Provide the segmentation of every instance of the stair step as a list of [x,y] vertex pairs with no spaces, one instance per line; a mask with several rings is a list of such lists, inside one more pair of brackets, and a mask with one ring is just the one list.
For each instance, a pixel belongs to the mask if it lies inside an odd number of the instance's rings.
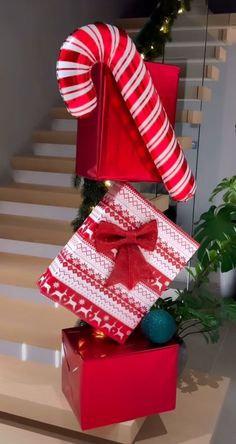
[[178,137],[178,140],[181,146],[184,151],[192,148],[192,138],[188,136],[184,136],[186,137]]
[[193,41],[198,43],[205,44],[206,40],[208,45],[213,43],[219,44],[220,41],[222,45],[226,44],[230,44],[229,36],[227,31],[229,30],[223,26],[222,28],[216,27],[209,27],[206,33],[206,29],[204,26],[200,26],[196,27],[186,26],[187,27],[172,28],[172,41],[175,42],[181,43]]
[[[55,157],[52,155],[54,152],[50,151],[52,156],[46,156],[42,155],[38,156],[33,155],[23,156],[22,155],[14,156],[11,161],[11,164],[14,170],[18,171],[43,172],[58,174],[68,174],[72,176],[75,170],[75,159],[71,157]],[[180,136],[178,139],[182,145],[183,149],[187,149],[191,148],[189,137]],[[177,119],[179,118],[182,122],[182,115],[177,113]],[[195,100],[200,100],[199,98]],[[71,153],[69,151],[69,156]],[[190,121],[187,123],[191,123]]]
[[31,420],[40,423],[40,427],[48,429],[49,425],[52,432],[56,426],[59,433],[58,427],[62,428],[64,433],[72,431],[79,433],[71,435],[80,442],[84,435],[90,435],[126,444],[130,444],[134,441],[135,437],[145,420],[144,418],[129,421],[106,427],[102,427],[84,432],[83,433],[76,418],[64,396],[61,389],[61,370],[51,366],[30,362],[23,362],[12,357],[0,356],[0,399],[1,411],[11,415]]
[[[177,46],[175,47],[181,46],[184,48],[192,44],[193,47],[200,46],[205,46],[205,39],[207,42],[207,46],[216,45],[230,45],[235,43],[236,33],[236,28],[232,27],[224,26],[219,27],[215,26],[209,26],[206,34],[206,28],[203,26],[184,26],[186,27],[172,28],[172,42],[168,42],[166,46],[171,47]],[[131,28],[126,30],[128,34],[133,40],[139,32],[139,29],[135,28]]]
[[[210,101],[212,95],[211,93],[212,89],[204,86],[192,86],[182,82],[179,85],[179,93],[178,91],[179,100],[184,100],[184,101],[188,100],[192,101],[197,100],[204,101]],[[177,116],[177,122],[181,122],[182,120],[181,116]]]
[[[176,57],[172,57],[168,59],[166,59],[165,63],[178,66],[185,65],[193,65],[193,66],[194,71],[197,66],[199,66],[202,71],[204,63],[204,62],[203,58],[189,58],[181,57],[181,56],[177,58]],[[218,58],[215,57],[205,58],[205,63],[206,65],[211,64],[217,64],[223,61]],[[160,58],[155,61],[160,62]],[[189,72],[188,75],[190,75]],[[182,71],[181,74],[182,76]]]
[[73,174],[75,171],[75,160],[67,157],[60,157],[40,156],[29,156],[17,155],[12,157],[11,164],[13,169],[20,170],[43,171],[54,173],[62,173]]
[[72,228],[68,222],[64,221],[46,219],[30,217],[6,215],[0,214],[0,237],[6,239],[20,240],[29,242],[42,243],[56,245],[62,245],[66,244],[73,233]]
[[[175,28],[178,28],[184,26],[190,26],[194,27],[199,26],[206,26],[206,21],[207,17],[206,14],[197,14],[187,13],[189,14],[185,14],[179,15],[175,23]],[[235,24],[235,20],[236,14],[209,14],[208,17],[208,27],[213,27],[232,26]]]
[[[177,63],[171,62],[169,63],[172,64],[176,64],[180,67],[181,71],[181,77],[182,79],[187,78],[185,79],[196,77],[202,79],[203,77],[203,72],[204,74],[204,78],[208,78],[211,80],[219,80],[220,75],[220,71],[218,67],[211,62],[206,63],[206,65],[203,64],[203,60],[199,60],[198,64],[196,61],[189,62],[189,60],[185,60],[179,61],[179,60],[175,62]],[[218,63],[218,60],[215,60],[216,63]],[[205,65],[205,70],[204,68]]]
[[[48,144],[34,144],[34,154],[37,156],[43,156],[64,157],[68,157],[75,158],[76,154],[76,147],[72,145],[68,145]],[[211,99],[209,99],[210,93],[206,94],[207,99],[203,93],[202,98],[199,93],[200,86],[196,86],[194,87],[188,87],[184,89],[179,90],[179,99],[190,100],[202,100],[207,101]],[[60,129],[64,130],[68,120],[64,119],[57,119],[53,122],[56,122],[57,128],[59,131]],[[180,116],[177,116],[178,122],[182,121]],[[205,91],[206,90],[212,91],[208,88],[204,87]],[[75,123],[71,119],[69,122]],[[201,79],[198,81],[201,82]]]
[[[173,27],[173,31],[183,30],[198,29],[205,29],[206,25],[206,15],[202,14],[185,14],[179,16],[175,23]],[[208,29],[226,28],[230,26],[235,26],[236,22],[236,14],[209,14],[208,19]],[[140,30],[147,22],[150,19],[147,17],[137,18],[121,18],[116,20],[116,24],[122,28],[128,30],[132,29],[136,29]]]
[[10,285],[15,285],[21,287],[36,288],[36,283],[41,274],[44,272],[51,262],[51,258],[41,258],[34,256],[30,256],[14,254],[0,252],[0,261],[1,265],[0,270],[0,280],[1,284]]
[[[42,233],[38,233],[37,230],[40,231],[40,222],[36,218],[32,218],[32,228],[28,228],[28,233],[24,234],[24,217],[14,217],[12,221],[9,221],[9,228],[5,227],[5,238],[0,240],[0,261],[3,265],[0,270],[0,280],[1,284],[10,285],[14,285],[24,287],[35,288],[35,284],[38,278],[47,267],[58,252],[60,248],[56,243],[59,239],[60,244],[64,245],[73,233],[69,231],[68,227],[64,232],[65,222],[57,222],[61,230],[56,233],[56,228],[57,224],[52,221],[48,221],[48,227],[46,220],[42,221]],[[169,199],[168,195],[156,195],[150,194],[145,196],[161,211],[165,211],[169,205]],[[9,216],[5,215],[1,217],[5,226]],[[30,219],[25,218],[25,227],[30,226]],[[50,240],[50,233],[53,229],[53,225],[55,229],[55,234],[51,235],[52,242]],[[12,233],[16,240],[12,239],[8,233]],[[19,220],[19,230],[16,226]],[[64,243],[61,242],[64,235]],[[48,243],[38,243],[44,241]]]
[[216,81],[218,81],[220,78],[220,70],[217,66],[211,65],[206,65],[205,70],[205,78],[210,79]]
[[42,130],[37,130],[33,132],[33,142],[38,143],[52,143],[63,144],[76,145],[76,132],[74,131],[62,131]]
[[153,193],[142,193],[144,197],[148,200],[158,209],[163,212],[167,210],[169,207],[169,195],[157,195]]
[[31,217],[33,213],[34,217],[45,218],[53,220],[62,220],[70,222],[73,220],[79,208],[70,208],[62,206],[54,206],[53,204],[45,205],[29,203],[22,202],[6,201],[1,200],[0,203],[0,214],[9,214],[19,216],[27,216]]
[[58,119],[53,119],[51,125],[51,129],[54,131],[72,131],[76,132],[77,130],[77,121],[73,119],[64,118],[66,119],[60,118],[56,118]]
[[[56,369],[51,366],[30,362],[23,362],[11,357],[1,356],[0,361],[0,400],[1,410],[7,414],[35,421],[40,424],[40,429],[54,431],[56,426],[61,428],[56,433],[64,433],[73,431],[80,432],[80,435],[73,434],[74,441],[80,442],[83,437],[79,424],[74,415],[61,390],[61,378],[60,369]],[[206,374],[187,369],[183,372],[177,393],[177,410],[153,417],[146,425],[143,436],[152,438],[146,439],[146,443],[160,441],[179,442],[194,443],[194,441],[202,444],[210,442],[231,380],[225,377]],[[82,433],[126,444],[131,444],[144,422],[145,418],[87,431]],[[161,431],[155,426],[160,423],[162,427]],[[166,441],[166,430],[168,430],[168,441]],[[190,397],[188,389],[192,390]],[[187,430],[185,424],[189,424]],[[201,425],[199,434],[199,424]]]
[[79,191],[73,188],[65,187],[58,187],[38,185],[15,183],[13,183],[8,185],[0,187],[0,201],[19,202],[46,205],[51,205],[57,207],[79,208],[81,202],[81,196]]
[[20,255],[43,258],[49,258],[51,261],[57,256],[63,245],[57,245],[46,243],[35,242],[37,241],[32,242],[24,240],[8,239],[4,238],[0,238],[0,252],[2,253],[15,254]]
[[[188,40],[188,36],[186,36],[186,31],[185,34],[185,40],[179,41],[174,40],[173,36],[172,35],[173,41],[169,42],[166,43],[165,50],[165,56],[166,54],[170,50],[181,49],[184,53],[187,48],[191,48],[193,50],[197,49],[202,50],[202,54],[204,51],[205,47],[205,45],[207,50],[213,47],[224,46],[228,43],[224,40],[216,40],[214,39],[205,41],[205,36],[202,32],[201,40],[197,41],[193,40]],[[130,36],[130,32],[129,30],[129,34]]]
[[74,175],[70,174],[58,173],[54,173],[38,171],[17,170],[13,170],[12,173],[14,181],[18,183],[32,184],[41,185],[56,186],[60,186],[70,188],[72,187]]
[[57,307],[46,304],[39,304],[25,300],[15,299],[0,295],[0,304],[1,308],[0,317],[0,339],[13,342],[29,344],[37,347],[46,348],[54,350],[60,350],[61,346],[61,329],[75,326],[76,321],[78,318],[69,311],[61,307]]
[[43,297],[42,296],[39,291],[38,288],[33,288],[21,287],[13,285],[7,285],[0,283],[0,294],[9,299],[17,300],[21,300],[28,301],[32,303],[47,305],[54,306],[55,304],[50,299]]
[[15,417],[9,425],[9,417],[7,423],[0,422],[0,433],[2,444],[16,444],[16,442],[19,444],[69,444],[70,440],[68,441],[65,436],[54,435],[48,431],[44,432],[41,428],[37,429],[36,426],[32,431],[32,424],[30,427],[26,424],[24,424],[22,429],[22,422],[18,424]]
[[[220,76],[220,72],[219,68],[213,65],[206,65],[205,70],[204,81],[208,80],[209,81],[215,81],[219,80]],[[180,83],[185,82],[197,82],[201,83],[203,80],[203,76],[202,69],[200,74],[198,77],[193,75],[188,77],[184,76],[179,78]]]
[[233,45],[231,44],[236,43],[236,26],[232,26],[234,27],[230,27],[221,30],[221,39],[229,45]]
[[62,157],[66,157],[75,158],[76,154],[76,146],[70,145],[51,144],[43,143],[38,143],[33,145],[33,151],[35,156],[45,156]]
[[[35,148],[34,149],[34,153],[39,156],[49,156],[51,155],[57,157],[59,152],[60,157],[64,156],[65,157],[73,157],[73,153],[75,158],[76,149],[75,147],[67,146],[62,146],[51,144],[36,144]],[[202,100],[204,100],[204,94],[200,97],[200,90],[201,88],[205,90],[206,92],[206,97],[207,95],[207,91],[211,91],[210,88],[197,86],[195,87],[190,87],[187,91],[187,98],[189,97],[193,99]],[[175,119],[179,122],[182,122],[181,117],[183,117],[179,114],[177,114],[177,119]],[[181,94],[180,98],[181,97],[186,95],[184,90],[183,88],[180,90]],[[66,121],[63,117],[61,120],[62,124]],[[60,122],[60,119],[57,120]],[[209,94],[208,92],[208,96],[209,98]],[[69,153],[67,156],[67,152]],[[202,96],[203,99],[201,99]]]
[[[190,61],[194,60],[199,61],[200,59],[203,64],[205,50],[204,46],[200,47],[189,46],[183,48],[176,46],[169,47],[167,46],[165,50],[165,62],[167,63],[171,60],[175,59],[176,60],[186,60]],[[206,60],[213,59],[215,58],[219,62],[226,62],[227,52],[223,46],[206,46]]]
[[201,124],[203,119],[203,115],[201,111],[191,110],[187,110],[183,109],[185,110],[177,110],[177,118],[179,117],[178,121],[181,121],[182,123],[197,124]]
[[70,114],[67,110],[65,106],[62,106],[58,107],[54,107],[50,109],[49,113],[49,117],[52,119],[67,119],[76,120],[75,117]]
[[221,46],[217,47],[215,49],[214,57],[215,55],[216,59],[222,62],[225,62],[227,58],[227,51]]

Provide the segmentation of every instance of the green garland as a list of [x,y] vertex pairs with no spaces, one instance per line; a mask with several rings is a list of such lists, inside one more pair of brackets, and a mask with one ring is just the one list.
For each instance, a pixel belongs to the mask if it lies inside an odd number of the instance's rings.
[[135,38],[134,41],[138,50],[143,56],[144,60],[152,60],[158,57],[163,56],[165,45],[168,41],[171,41],[171,28],[178,15],[186,11],[190,10],[190,0],[160,0],[151,15],[148,21]]
[[109,181],[101,182],[96,181],[87,179],[84,179],[84,183],[81,189],[81,180],[77,175],[74,181],[76,187],[80,189],[83,199],[82,204],[78,211],[76,218],[72,222],[74,232],[78,230],[78,229],[83,223],[93,209],[99,202],[103,197],[109,189],[110,183]]

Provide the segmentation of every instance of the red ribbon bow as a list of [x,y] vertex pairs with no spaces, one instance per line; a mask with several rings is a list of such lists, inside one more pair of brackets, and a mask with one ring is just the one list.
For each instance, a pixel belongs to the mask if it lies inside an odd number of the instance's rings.
[[157,224],[156,220],[153,220],[132,231],[126,231],[112,223],[102,221],[99,225],[95,233],[95,246],[98,252],[104,253],[109,252],[114,249],[118,250],[115,260],[115,266],[108,279],[106,285],[109,286],[119,283],[123,284],[130,290],[140,281],[152,279],[154,274],[155,270],[149,263],[147,263],[139,247],[149,251],[153,251],[156,245],[157,239]]

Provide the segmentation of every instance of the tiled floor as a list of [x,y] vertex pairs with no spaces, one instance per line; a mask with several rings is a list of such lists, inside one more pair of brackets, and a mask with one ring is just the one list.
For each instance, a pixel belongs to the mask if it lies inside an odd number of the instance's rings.
[[220,341],[216,344],[206,344],[203,338],[198,335],[187,337],[186,341],[188,348],[188,367],[204,372],[208,372],[212,374],[227,376],[231,379],[230,387],[226,396],[225,402],[220,415],[211,444],[236,444],[236,324],[228,323],[222,328]]

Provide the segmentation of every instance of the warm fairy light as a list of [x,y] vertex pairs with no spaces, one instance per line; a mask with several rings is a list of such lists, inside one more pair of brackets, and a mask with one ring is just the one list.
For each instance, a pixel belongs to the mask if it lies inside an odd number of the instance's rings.
[[165,18],[163,23],[160,29],[160,31],[164,33],[168,33],[169,31],[169,26],[170,22],[169,18]]
[[107,180],[104,182],[106,187],[108,188],[111,187],[112,184],[110,180]]
[[164,25],[160,28],[160,32],[161,31],[166,34],[169,32],[169,26],[168,25]]
[[181,6],[178,11],[178,15],[179,14],[185,13],[183,12],[185,11],[183,7]]
[[102,331],[98,330],[94,330],[93,332],[93,336],[98,339],[102,339],[106,337],[106,336]]
[[150,49],[151,48],[152,51],[154,49],[154,45],[151,45]]
[[144,59],[145,58],[145,54],[143,53],[141,53],[141,57]]
[[80,339],[78,342],[78,346],[80,350],[84,345],[86,342],[84,339]]

